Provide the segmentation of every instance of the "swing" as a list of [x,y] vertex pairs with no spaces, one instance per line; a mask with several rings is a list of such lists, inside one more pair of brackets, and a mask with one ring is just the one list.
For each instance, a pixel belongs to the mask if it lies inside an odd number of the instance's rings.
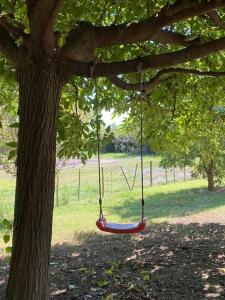
[[[143,105],[141,100],[141,118],[140,122],[141,142],[141,201],[142,211],[141,220],[137,223],[129,223],[131,224],[123,223],[115,223],[109,222],[104,218],[102,206],[102,192],[101,171],[100,148],[100,133],[99,116],[98,101],[97,84],[95,81],[95,91],[96,113],[96,123],[97,145],[97,149],[98,169],[98,173],[99,195],[99,204],[100,214],[99,218],[96,222],[98,229],[105,232],[117,234],[127,234],[136,233],[140,232],[144,230],[146,225],[146,218],[144,218],[144,193],[143,172]],[[140,80],[140,91],[142,94],[142,83],[140,63],[139,62]],[[92,65],[91,74],[91,78],[93,73],[94,65]]]

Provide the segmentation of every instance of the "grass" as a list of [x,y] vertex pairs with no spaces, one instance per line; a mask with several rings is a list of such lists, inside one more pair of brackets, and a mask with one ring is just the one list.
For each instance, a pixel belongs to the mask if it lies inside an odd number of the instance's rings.
[[[190,216],[194,215],[198,217],[202,213],[210,215],[220,213],[225,213],[225,207],[224,192],[211,193],[206,191],[206,182],[202,180],[196,180],[194,181],[181,182],[173,184],[153,186],[145,189],[145,211],[148,221],[157,223],[166,221],[169,222],[178,217]],[[82,232],[96,232],[95,222],[98,217],[98,203],[97,198],[90,201],[83,200],[79,203],[74,201],[63,207],[55,209],[54,218],[53,242],[60,242],[67,241],[72,239]],[[111,220],[117,222],[137,221],[140,217],[140,190],[137,189],[132,192],[123,192],[107,197],[104,202],[104,208],[105,216]]]
[[[55,208],[54,212],[53,227],[53,243],[61,243],[65,241],[70,241],[77,237],[81,232],[97,232],[95,222],[98,217],[99,210],[98,203],[98,189],[96,171],[96,164],[89,164],[89,166],[80,166],[82,179],[81,184],[80,200],[78,202],[77,193],[78,168],[65,169],[60,172],[59,201],[60,206]],[[195,180],[165,184],[149,186],[149,180],[146,173],[145,199],[146,215],[150,222],[170,222],[177,218],[193,216],[197,219],[204,213],[210,219],[212,215],[225,214],[225,201],[223,192],[210,193],[206,191],[206,182],[202,180]],[[121,160],[117,158],[115,161],[107,164],[107,160],[105,157],[104,171],[105,189],[104,206],[104,210],[106,217],[115,222],[136,222],[140,217],[140,171],[137,175],[137,180],[133,191],[129,191],[121,172],[116,172],[122,164],[128,175],[130,182],[133,180],[133,173],[136,162],[135,158],[125,159]],[[0,172],[0,218],[6,217],[12,220],[15,184],[14,180]],[[2,245],[2,237],[3,231],[0,230],[0,248]],[[145,164],[148,168],[149,162],[149,157],[145,157]],[[158,162],[157,157],[154,163],[156,167]],[[111,172],[113,172],[113,178],[111,183]]]

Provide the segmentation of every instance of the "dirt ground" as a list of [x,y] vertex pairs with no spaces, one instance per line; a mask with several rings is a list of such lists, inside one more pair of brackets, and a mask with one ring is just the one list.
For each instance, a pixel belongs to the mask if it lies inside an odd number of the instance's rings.
[[[125,236],[119,235],[82,235],[79,242],[72,244],[55,245],[52,250],[51,263],[51,299],[79,299],[92,300],[105,299],[109,300],[116,299],[137,299],[178,300],[225,299],[225,225],[213,223],[205,224],[191,223],[187,224],[149,224],[147,230],[142,234]],[[6,282],[6,276],[8,268],[5,262],[1,260],[0,273],[0,295],[3,295]]]

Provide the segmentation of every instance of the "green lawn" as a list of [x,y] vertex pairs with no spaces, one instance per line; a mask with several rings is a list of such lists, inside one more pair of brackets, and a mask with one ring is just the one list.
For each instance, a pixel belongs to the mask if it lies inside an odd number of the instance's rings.
[[[145,189],[145,211],[149,222],[169,222],[178,217],[191,216],[195,216],[198,220],[198,215],[206,214],[209,218],[208,222],[215,222],[217,213],[225,214],[225,201],[223,192],[210,193],[205,190],[207,184],[202,180],[181,182],[173,184],[153,186]],[[74,237],[81,232],[96,231],[95,222],[98,216],[98,202],[96,196],[96,200],[70,203],[66,206],[55,209],[54,218],[53,242],[65,241]],[[123,192],[107,197],[104,202],[104,208],[105,216],[112,221],[118,222],[137,221],[140,217],[140,192],[138,189],[130,192]],[[215,218],[211,219],[213,215]]]
[[[217,221],[217,214],[225,215],[225,201],[223,192],[210,193],[206,191],[206,182],[203,180],[189,180],[191,181],[180,182],[150,186],[147,180],[145,191],[146,215],[149,222],[170,222],[182,217],[193,217],[197,220],[203,216],[210,222]],[[73,168],[64,170],[60,173],[59,198],[59,207],[55,207],[54,213],[53,238],[53,243],[60,243],[64,241],[70,241],[77,237],[81,232],[97,232],[95,222],[98,217],[98,193],[96,173],[96,165],[94,164],[88,168],[81,166],[81,184],[80,201],[78,201],[77,176],[78,169]],[[138,181],[133,191],[129,191],[122,176],[121,175],[111,181],[105,178],[105,187],[104,208],[105,216],[112,221],[118,222],[137,221],[140,216],[140,185]],[[12,220],[13,212],[13,205],[15,184],[14,180],[0,172],[0,218],[6,217]],[[123,162],[123,165],[132,169],[135,164],[134,158]],[[113,163],[113,168],[118,168],[121,164],[117,161]],[[2,239],[3,229],[0,232],[0,246],[2,246]],[[105,169],[110,168],[105,165]],[[106,173],[110,176],[110,171]],[[149,157],[145,163],[148,163]]]

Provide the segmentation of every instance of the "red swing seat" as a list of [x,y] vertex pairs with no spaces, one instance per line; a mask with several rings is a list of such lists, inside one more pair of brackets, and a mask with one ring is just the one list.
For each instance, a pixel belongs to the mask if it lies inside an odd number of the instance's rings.
[[102,231],[117,234],[124,234],[137,233],[143,231],[146,225],[146,219],[144,219],[140,221],[137,223],[125,224],[127,223],[116,223],[106,222],[108,221],[104,218],[100,218],[96,223],[97,227]]

